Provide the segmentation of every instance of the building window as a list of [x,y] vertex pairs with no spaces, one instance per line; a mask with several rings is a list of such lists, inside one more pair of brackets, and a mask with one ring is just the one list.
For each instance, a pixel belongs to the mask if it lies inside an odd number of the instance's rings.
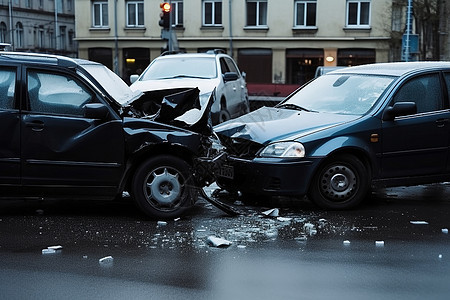
[[366,28],[370,26],[370,7],[371,2],[367,0],[347,0],[347,22],[346,26],[349,27],[366,27]]
[[294,9],[295,17],[295,27],[315,27],[316,25],[316,8],[317,4],[316,0],[297,0],[299,1],[295,1],[295,11]]
[[61,26],[60,29],[60,48],[61,50],[65,50],[67,49],[66,44],[66,26]]
[[93,14],[93,27],[107,27],[109,26],[108,19],[108,5],[107,1],[97,1],[93,2],[92,10]]
[[403,12],[403,8],[401,6],[397,5],[393,5],[392,10],[392,31],[396,31],[398,32],[402,31]]
[[39,27],[38,32],[38,48],[45,48],[45,44],[44,37],[45,39],[44,31],[43,27]]
[[23,25],[21,22],[17,22],[16,25],[16,48],[23,48],[24,46],[24,32]]
[[247,26],[257,26],[255,27],[261,26],[266,27],[267,25],[267,0],[247,0],[246,6],[247,10]]
[[26,3],[26,7],[28,8],[32,8],[32,0],[27,0]]
[[222,1],[220,0],[206,0],[204,1],[203,2],[203,26],[218,26],[222,25]]
[[0,25],[0,42],[5,43],[7,42],[7,27],[5,23],[3,22],[1,22]]
[[68,32],[68,39],[69,47],[72,48],[73,48],[73,40],[75,36],[75,34],[73,30],[71,28]]
[[181,0],[172,0],[171,3],[172,6],[171,7],[172,19],[171,17],[172,26],[181,27],[183,24],[183,1]]
[[142,1],[127,1],[126,6],[127,12],[127,27],[143,27],[144,25],[144,2]]

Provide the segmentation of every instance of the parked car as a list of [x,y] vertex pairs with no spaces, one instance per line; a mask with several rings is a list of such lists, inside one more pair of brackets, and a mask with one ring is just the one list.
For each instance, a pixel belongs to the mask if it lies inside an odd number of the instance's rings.
[[0,168],[0,197],[62,198],[113,199],[126,191],[130,193],[141,209],[151,217],[160,218],[174,218],[184,213],[196,199],[196,187],[211,179],[211,174],[207,172],[209,160],[219,154],[215,147],[217,140],[214,136],[208,115],[213,98],[213,94],[199,95],[199,89],[190,89],[165,98],[159,112],[155,115],[149,116],[145,111],[145,100],[140,99],[141,91],[134,92],[116,75],[103,65],[89,61],[48,55],[1,52],[0,57]]
[[450,62],[411,62],[407,63],[387,63],[359,66],[337,70],[319,77],[297,91],[274,108],[267,107],[214,127],[229,155],[229,176],[219,178],[220,185],[230,190],[239,190],[245,195],[269,196],[274,195],[307,196],[316,204],[327,209],[346,209],[354,207],[363,201],[372,187],[403,186],[450,181]]
[[248,93],[244,76],[242,75],[233,59],[229,56],[219,51],[209,51],[206,53],[198,53],[186,54],[188,53],[163,54],[159,57],[153,60],[140,76],[136,75],[132,75],[130,79],[132,90],[140,90],[145,93],[145,97],[153,102],[153,111],[158,110],[160,102],[165,95],[174,93],[182,89],[198,87],[202,93],[210,92],[215,89],[215,101],[212,106],[212,117],[213,125],[244,114],[249,111]]

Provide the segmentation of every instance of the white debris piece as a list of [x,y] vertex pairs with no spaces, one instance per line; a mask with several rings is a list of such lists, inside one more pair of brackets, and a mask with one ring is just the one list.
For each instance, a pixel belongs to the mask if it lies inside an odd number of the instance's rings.
[[279,215],[279,209],[277,208],[272,208],[274,209],[270,209],[263,212],[261,213],[268,217],[278,217]]
[[352,243],[348,240],[344,240],[343,243],[343,245],[349,245]]
[[42,254],[53,254],[57,252],[63,248],[61,245],[56,245],[58,246],[50,246],[45,249],[42,249]]
[[443,228],[442,231],[442,233],[447,234],[448,234],[449,230],[447,228]]
[[303,227],[303,231],[304,230],[306,234],[311,236],[317,234],[317,231],[314,225],[315,224],[309,223],[305,223]]
[[292,220],[292,218],[286,217],[277,217],[277,220],[281,222],[288,222]]
[[428,222],[424,221],[410,221],[411,224],[416,225],[428,225]]
[[167,222],[165,221],[158,221],[157,224],[157,226],[163,226],[167,225]]
[[384,247],[384,241],[375,241],[375,245],[378,247]]
[[442,259],[443,255],[442,257],[442,254],[439,254],[438,258],[439,256],[439,259]]
[[113,261],[114,260],[112,256],[108,256],[104,257],[100,259],[99,258],[99,263],[102,264],[111,264]]
[[227,247],[231,245],[233,243],[229,241],[222,238],[221,238],[214,236],[209,236],[207,239],[207,244],[214,247]]

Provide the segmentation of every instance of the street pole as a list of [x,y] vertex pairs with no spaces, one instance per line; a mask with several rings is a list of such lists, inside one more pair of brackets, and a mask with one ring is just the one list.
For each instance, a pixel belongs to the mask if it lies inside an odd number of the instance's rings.
[[406,31],[405,50],[405,60],[407,63],[410,59],[410,36],[412,32],[412,0],[408,0],[407,11],[407,22]]
[[229,0],[229,36],[230,34],[229,41],[229,46],[230,56],[234,57],[233,56],[233,40],[232,25],[233,27],[232,20],[232,0]]
[[117,16],[117,0],[115,0],[114,3],[114,31],[115,29],[114,37],[115,45],[114,64],[114,72],[118,75],[120,76],[119,71],[119,56],[118,51],[119,53],[118,46],[118,35]]
[[9,0],[9,16],[10,30],[10,34],[11,50],[15,50],[14,43],[13,25],[13,15],[12,4],[12,0]]
[[59,49],[58,29],[58,8],[57,4],[58,0],[56,0],[54,1],[55,19],[55,43],[56,51],[60,50]]

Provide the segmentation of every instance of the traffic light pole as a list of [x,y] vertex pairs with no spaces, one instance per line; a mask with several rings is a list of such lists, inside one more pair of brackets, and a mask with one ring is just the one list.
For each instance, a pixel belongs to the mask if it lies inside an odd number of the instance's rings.
[[162,28],[163,27],[161,31],[161,38],[168,41],[167,46],[167,47],[170,52],[177,51],[179,50],[179,48],[176,34],[173,29],[172,26],[172,17],[173,19],[172,13],[172,9],[171,0],[168,3],[166,2],[159,4],[162,9],[161,16],[161,21],[160,19],[159,24]]

